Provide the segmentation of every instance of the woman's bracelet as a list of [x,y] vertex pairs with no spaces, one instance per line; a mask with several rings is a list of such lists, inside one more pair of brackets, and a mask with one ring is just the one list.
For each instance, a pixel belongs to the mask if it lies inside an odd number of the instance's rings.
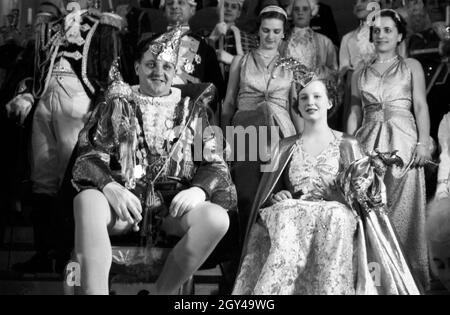
[[447,179],[440,179],[442,180],[438,180],[437,183],[440,184],[444,184],[448,185],[449,180]]

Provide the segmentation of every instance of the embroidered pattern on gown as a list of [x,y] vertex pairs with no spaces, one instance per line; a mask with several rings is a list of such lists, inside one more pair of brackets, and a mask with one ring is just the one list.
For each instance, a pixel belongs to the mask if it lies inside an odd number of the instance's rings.
[[354,212],[345,205],[334,201],[324,201],[323,198],[332,188],[339,171],[340,160],[339,139],[335,139],[318,157],[309,156],[302,148],[302,140],[297,142],[288,171],[289,186],[293,192],[303,191],[302,197],[297,200],[287,200],[260,210],[260,219],[253,227],[249,240],[247,254],[244,259],[233,293],[238,295],[257,294],[267,295],[314,294],[355,294],[355,270],[353,261],[354,245],[357,222]]

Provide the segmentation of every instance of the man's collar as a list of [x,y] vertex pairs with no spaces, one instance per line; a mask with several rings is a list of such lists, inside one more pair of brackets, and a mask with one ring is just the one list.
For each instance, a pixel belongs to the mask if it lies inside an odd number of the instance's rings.
[[[182,28],[182,30],[184,33],[190,31],[190,26],[188,25],[184,25],[180,27]],[[171,31],[172,30],[176,27],[178,26],[174,25],[170,25],[167,27],[167,31]]]

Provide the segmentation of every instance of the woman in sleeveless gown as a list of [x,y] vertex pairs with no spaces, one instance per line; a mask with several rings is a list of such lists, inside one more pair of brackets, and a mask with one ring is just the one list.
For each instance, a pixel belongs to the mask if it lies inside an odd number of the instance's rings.
[[[355,138],[330,129],[327,122],[327,113],[331,106],[323,81],[313,80],[299,94],[299,109],[305,121],[304,131],[301,136],[295,136],[282,140],[279,149],[274,152],[273,158],[279,161],[279,168],[274,173],[265,173],[257,194],[243,253],[240,271],[233,291],[234,295],[249,295],[326,294],[341,295],[364,294],[417,294],[418,291],[382,209],[382,181],[371,165],[370,158],[365,158]],[[350,186],[362,180],[368,184],[365,193],[369,192],[371,203],[362,213],[352,198]],[[376,265],[376,270],[373,281],[369,269]],[[319,102],[304,101],[315,97]],[[364,194],[356,193],[352,196],[361,196]]]
[[[262,174],[261,163],[269,160],[271,146],[278,144],[279,139],[297,134],[292,120],[289,105],[293,77],[292,72],[279,66],[280,55],[278,49],[284,35],[284,25],[287,19],[284,10],[276,6],[270,6],[261,11],[260,44],[258,49],[254,50],[243,56],[237,56],[232,64],[227,96],[224,102],[221,125],[224,130],[230,126],[234,126],[237,136],[235,140],[232,170],[233,178],[237,189],[241,226],[245,228],[249,212]],[[245,138],[245,146],[239,144]]]
[[[354,133],[366,152],[370,153],[376,149],[382,152],[398,150],[398,155],[404,162],[404,167],[400,169],[395,168],[387,172],[384,179],[387,191],[387,203],[390,219],[397,232],[407,258],[418,280],[424,289],[428,289],[429,281],[429,270],[428,255],[425,231],[425,218],[426,202],[425,179],[423,166],[431,155],[429,135],[430,127],[428,108],[425,97],[425,87],[422,68],[416,60],[410,59],[404,59],[397,54],[395,44],[389,47],[381,41],[388,41],[392,38],[380,31],[383,27],[389,27],[395,30],[401,37],[402,22],[401,18],[395,11],[383,10],[381,14],[381,27],[372,29],[372,34],[378,56],[366,66],[356,71],[353,79],[352,88],[354,99],[347,132]],[[363,114],[362,125],[360,122]]]

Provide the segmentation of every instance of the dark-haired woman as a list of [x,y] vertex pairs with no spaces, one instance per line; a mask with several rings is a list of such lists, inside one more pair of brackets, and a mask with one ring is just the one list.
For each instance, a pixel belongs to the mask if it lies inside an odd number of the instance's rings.
[[356,136],[366,151],[371,152],[377,149],[381,151],[397,150],[405,165],[402,169],[390,171],[386,174],[384,181],[386,185],[389,214],[412,268],[424,288],[428,288],[429,278],[427,248],[425,236],[425,209],[426,203],[424,171],[423,167],[431,155],[430,130],[430,121],[426,98],[424,72],[419,62],[413,59],[404,59],[398,55],[398,46],[404,40],[406,33],[405,23],[399,14],[392,10],[382,10],[371,31],[370,40],[374,43],[377,56],[366,66],[354,72],[352,86],[352,104],[347,131]]
[[[279,48],[284,36],[287,14],[283,9],[277,6],[268,6],[261,11],[259,32],[260,44],[258,48],[243,56],[235,58],[231,67],[227,96],[223,105],[222,126],[224,130],[230,126],[248,128],[255,128],[256,132],[248,132],[256,138],[247,138],[245,148],[241,147],[235,148],[233,170],[234,180],[237,188],[242,227],[245,229],[247,218],[261,175],[261,161],[267,161],[269,157],[260,155],[270,151],[270,145],[276,145],[278,141],[263,140],[259,141],[264,136],[268,139],[279,139],[296,134],[296,129],[292,121],[289,106],[293,77],[292,72],[276,65],[280,57]],[[261,127],[273,127],[277,128],[268,128],[266,133]],[[243,131],[237,136],[244,138]],[[259,143],[259,148],[255,145]]]

